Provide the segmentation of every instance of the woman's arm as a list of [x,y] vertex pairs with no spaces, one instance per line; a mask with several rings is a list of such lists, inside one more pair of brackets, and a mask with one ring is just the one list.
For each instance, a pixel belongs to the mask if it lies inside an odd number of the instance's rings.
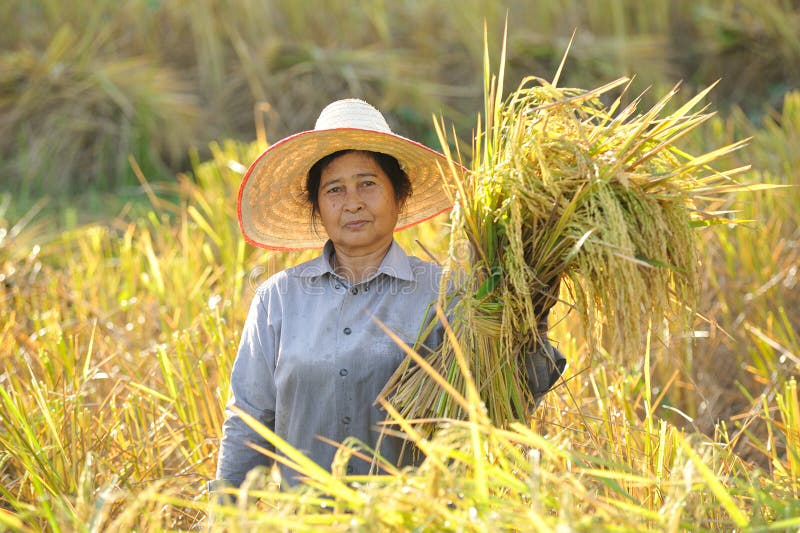
[[268,428],[274,431],[275,415],[275,387],[274,374],[277,345],[274,327],[274,317],[269,316],[269,305],[263,301],[269,297],[258,291],[254,297],[244,326],[238,351],[231,374],[231,394],[227,406],[216,476],[216,480],[209,485],[211,489],[220,484],[240,486],[251,469],[258,466],[270,466],[273,460],[250,447],[249,443],[271,450],[271,446],[249,426],[242,419],[231,407],[236,407],[257,419]]
[[540,343],[526,354],[525,363],[527,375],[527,385],[533,396],[534,408],[539,405],[545,395],[553,386],[562,375],[566,367],[566,358],[558,349],[551,345],[547,336],[549,313],[549,308],[540,321],[539,330]]
[[546,338],[545,338],[542,344],[528,354],[525,361],[527,373],[528,386],[533,396],[534,403],[534,407],[538,406],[544,396],[553,386],[562,375],[566,366],[566,358],[558,349],[552,346]]

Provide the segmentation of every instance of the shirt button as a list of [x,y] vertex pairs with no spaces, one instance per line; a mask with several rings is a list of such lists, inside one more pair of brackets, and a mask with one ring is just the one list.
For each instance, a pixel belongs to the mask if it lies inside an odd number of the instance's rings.
[[348,416],[346,416],[341,419],[342,423],[346,425],[350,423],[351,422],[351,418]]
[[352,295],[357,295],[358,291],[359,290],[355,287],[352,287],[350,291]]
[[341,368],[339,372],[340,376],[347,376],[348,374],[348,370],[343,368],[342,370]]
[[345,329],[344,327],[343,333],[346,335],[350,335],[352,331],[351,328],[347,327]]

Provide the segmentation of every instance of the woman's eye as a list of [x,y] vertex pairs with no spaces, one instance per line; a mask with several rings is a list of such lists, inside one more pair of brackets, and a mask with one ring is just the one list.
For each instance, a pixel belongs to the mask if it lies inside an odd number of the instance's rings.
[[326,193],[331,194],[333,194],[341,192],[341,187],[339,186],[335,186],[326,190]]

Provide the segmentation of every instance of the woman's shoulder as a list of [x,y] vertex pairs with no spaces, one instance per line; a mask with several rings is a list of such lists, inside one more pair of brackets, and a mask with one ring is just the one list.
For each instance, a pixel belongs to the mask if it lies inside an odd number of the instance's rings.
[[442,267],[438,264],[430,260],[425,259],[409,254],[408,256],[409,264],[414,272],[436,275],[441,275]]
[[256,272],[252,273],[250,277],[251,285],[255,290],[254,291],[256,296],[262,298],[271,292],[280,289],[281,287],[285,287],[288,268],[268,275],[264,280],[263,273],[260,275]]
[[320,261],[319,257],[298,264],[291,266],[270,275],[264,280],[262,275],[266,273],[266,270],[260,272],[256,269],[251,275],[251,279],[256,281],[250,284],[256,288],[256,294],[265,295],[274,291],[278,291],[285,292],[293,284],[307,283],[309,279],[314,279],[319,277],[327,271]]
[[418,285],[421,284],[427,285],[433,288],[438,292],[439,284],[442,276],[443,268],[435,262],[425,260],[415,256],[409,255],[408,258],[411,271],[413,278]]

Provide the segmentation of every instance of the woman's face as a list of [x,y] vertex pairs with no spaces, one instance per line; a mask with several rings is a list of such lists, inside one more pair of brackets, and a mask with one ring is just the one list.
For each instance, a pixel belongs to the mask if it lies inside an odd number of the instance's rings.
[[349,152],[336,158],[321,171],[318,199],[320,219],[336,249],[344,251],[350,254],[367,253],[389,245],[399,214],[399,207],[390,179],[371,156],[361,152]]

